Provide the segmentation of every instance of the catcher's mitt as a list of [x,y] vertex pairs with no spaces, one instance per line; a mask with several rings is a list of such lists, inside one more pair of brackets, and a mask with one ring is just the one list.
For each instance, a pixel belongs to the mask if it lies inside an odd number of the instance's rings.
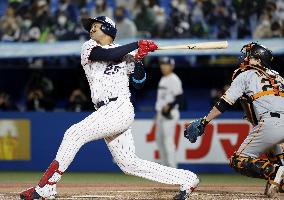
[[195,143],[197,139],[197,137],[202,135],[204,133],[205,129],[205,126],[209,123],[204,119],[206,118],[201,118],[196,120],[195,120],[191,122],[190,123],[186,128],[184,132],[184,137],[188,139],[191,143]]

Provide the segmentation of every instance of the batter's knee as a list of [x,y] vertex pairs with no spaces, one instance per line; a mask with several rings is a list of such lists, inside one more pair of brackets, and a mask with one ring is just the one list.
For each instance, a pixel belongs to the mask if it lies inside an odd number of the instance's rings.
[[65,135],[68,134],[69,135],[74,133],[75,131],[76,133],[76,129],[77,125],[75,124],[70,127],[65,131]]
[[257,178],[268,179],[273,176],[275,175],[276,170],[274,165],[267,159],[254,158],[241,156],[236,154],[234,154],[230,159],[230,166],[236,171],[244,175],[251,177]]
[[140,166],[139,165],[139,161],[140,159],[135,155],[133,156],[124,156],[116,160],[117,164],[120,168],[125,174],[134,175],[135,175],[135,172],[138,171]]
[[78,138],[79,134],[80,134],[78,130],[79,130],[77,124],[75,124],[73,125],[66,130],[64,134],[64,138],[63,139],[67,140],[71,140],[71,141],[75,139],[78,140]]

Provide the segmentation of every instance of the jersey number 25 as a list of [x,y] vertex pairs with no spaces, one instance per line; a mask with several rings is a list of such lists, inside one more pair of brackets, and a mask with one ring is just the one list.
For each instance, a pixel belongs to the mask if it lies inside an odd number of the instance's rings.
[[122,68],[119,66],[110,64],[110,65],[107,66],[104,72],[104,74],[111,75],[116,74],[119,70],[120,69]]

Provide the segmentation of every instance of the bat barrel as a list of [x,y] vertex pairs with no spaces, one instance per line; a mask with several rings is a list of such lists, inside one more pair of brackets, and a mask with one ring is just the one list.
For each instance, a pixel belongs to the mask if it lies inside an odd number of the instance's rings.
[[220,41],[216,42],[207,42],[191,44],[181,45],[176,45],[164,46],[158,47],[157,51],[158,50],[164,50],[181,49],[185,49],[198,50],[215,49],[224,49],[228,47],[228,42],[226,41]]

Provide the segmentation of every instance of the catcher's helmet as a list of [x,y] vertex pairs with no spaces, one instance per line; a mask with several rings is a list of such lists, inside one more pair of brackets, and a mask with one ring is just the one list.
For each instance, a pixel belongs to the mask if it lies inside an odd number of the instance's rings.
[[110,36],[114,39],[115,39],[117,31],[116,25],[114,21],[109,18],[105,16],[99,16],[95,18],[83,18],[81,21],[83,26],[86,31],[90,32],[91,28],[93,23],[96,22],[102,23],[101,30],[106,34]]
[[273,59],[272,51],[268,49],[262,45],[253,42],[251,43],[244,45],[242,49],[241,48],[241,52],[245,54],[245,58],[246,57],[250,58],[251,57],[255,58],[260,59],[263,66],[269,69]]

